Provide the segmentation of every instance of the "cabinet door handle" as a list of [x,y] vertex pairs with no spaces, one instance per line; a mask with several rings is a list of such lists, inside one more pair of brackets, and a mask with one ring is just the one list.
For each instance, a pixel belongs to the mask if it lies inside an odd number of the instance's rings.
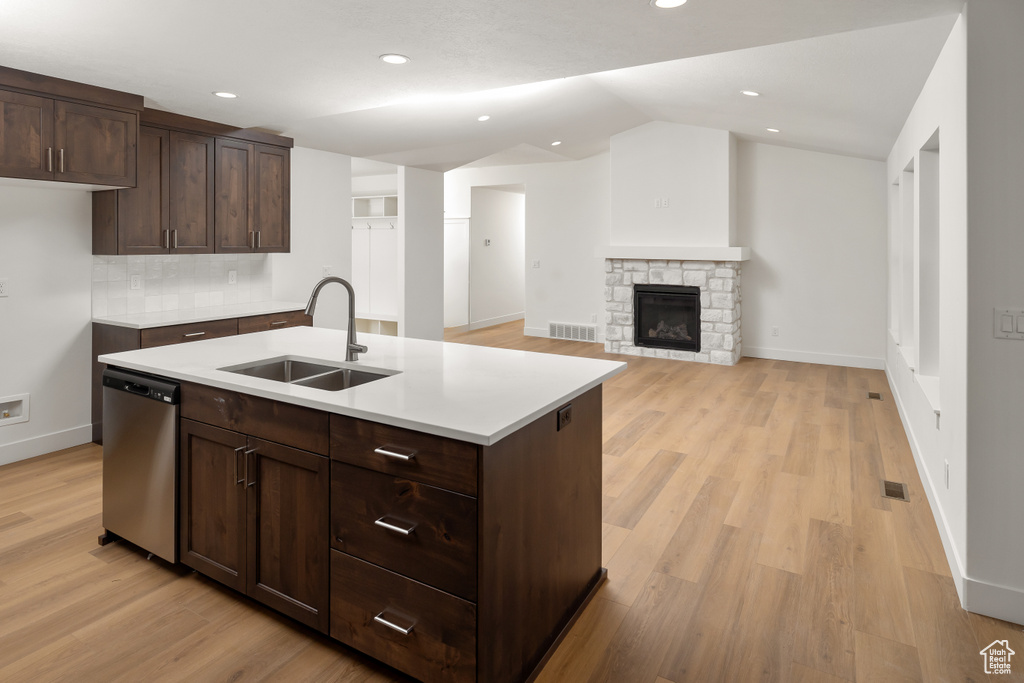
[[178,248],[178,240],[177,231],[175,228],[173,231],[172,229],[173,238],[172,242],[173,244],[173,248],[176,249]]
[[47,172],[53,172],[53,148],[48,146],[47,151]]
[[206,334],[205,330],[199,332],[187,333],[182,335],[183,337],[188,338],[202,336]]
[[63,148],[59,150],[58,160],[59,158],[59,172],[64,174],[65,170],[65,151]]
[[391,446],[383,446],[375,449],[374,453],[403,461],[409,461],[414,459],[418,451],[413,449]]
[[[245,482],[244,472],[242,477],[239,477],[239,456],[244,454],[242,453],[246,450],[246,446],[241,446],[234,449],[235,458],[234,459],[234,468],[235,466],[234,475],[236,480],[235,482],[237,486]],[[244,463],[243,465],[243,471],[244,469]]]
[[255,249],[255,231],[250,231],[249,233],[248,240],[249,248]]
[[404,635],[409,635],[412,631],[415,625],[415,621],[407,627],[403,627],[384,617],[386,609],[374,617],[374,621],[387,627]]
[[170,249],[170,230],[164,230],[164,249]]
[[[247,487],[251,487],[255,485],[257,481],[257,474],[255,460],[252,456],[256,454],[257,449],[245,450],[246,462],[246,471]],[[251,480],[248,479],[251,471]]]
[[258,249],[257,250],[261,248],[261,231],[256,231],[255,234],[255,249]]
[[405,527],[394,524],[387,521],[387,514],[379,519],[375,520],[374,524],[385,529],[398,533],[405,536],[409,536],[413,534],[416,524],[411,524]]

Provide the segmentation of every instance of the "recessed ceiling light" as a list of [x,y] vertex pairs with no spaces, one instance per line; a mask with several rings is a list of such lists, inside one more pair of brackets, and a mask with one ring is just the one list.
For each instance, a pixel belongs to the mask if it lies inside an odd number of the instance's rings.
[[486,121],[490,119],[490,115],[482,115],[478,117],[478,121],[482,122]]
[[775,128],[766,128],[767,132],[775,133],[779,133],[780,131],[779,129]]
[[669,9],[678,7],[685,4],[686,0],[651,0],[650,5],[657,8]]
[[391,53],[393,54],[382,54],[379,58],[385,63],[397,65],[404,64],[410,61],[410,59],[403,55]]
[[212,93],[218,97],[228,99],[232,99],[237,98],[237,95],[233,93],[224,91],[219,91]]
[[563,143],[560,142],[562,141],[555,141],[551,143],[551,146],[557,146]]
[[751,97],[756,97],[760,96],[760,93],[755,91],[749,90],[745,90],[740,92],[742,93],[740,94]]

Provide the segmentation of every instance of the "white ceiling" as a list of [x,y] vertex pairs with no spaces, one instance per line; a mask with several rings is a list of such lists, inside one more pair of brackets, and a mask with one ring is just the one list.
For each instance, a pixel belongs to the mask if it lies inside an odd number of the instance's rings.
[[[729,129],[747,137],[873,158],[885,157],[962,5],[960,0],[692,0],[677,10],[656,10],[645,0],[518,0],[511,2],[392,0],[183,0],[161,5],[133,0],[109,0],[100,4],[69,0],[5,0],[0,3],[0,65],[146,95],[147,105],[207,119],[285,132],[300,144],[399,164],[444,170],[473,162],[477,164],[579,159],[607,149],[608,136],[654,119]],[[407,66],[391,67],[376,59],[383,52],[399,52],[413,58]],[[238,100],[224,101],[209,94],[217,89],[237,92]],[[737,91],[750,88],[763,92],[760,98],[743,98]],[[783,130],[773,137],[763,131],[768,125]],[[483,124],[475,119],[482,113],[493,117]]]

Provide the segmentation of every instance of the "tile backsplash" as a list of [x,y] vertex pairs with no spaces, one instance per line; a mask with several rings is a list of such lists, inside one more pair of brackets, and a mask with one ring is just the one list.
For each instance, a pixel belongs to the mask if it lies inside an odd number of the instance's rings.
[[[201,254],[197,255],[93,256],[92,297],[92,316],[118,315],[200,308],[210,306],[267,301],[272,299],[271,263],[268,254]],[[134,290],[130,287],[133,275],[139,276],[140,287]],[[229,284],[229,274],[233,270],[236,275],[236,282]]]

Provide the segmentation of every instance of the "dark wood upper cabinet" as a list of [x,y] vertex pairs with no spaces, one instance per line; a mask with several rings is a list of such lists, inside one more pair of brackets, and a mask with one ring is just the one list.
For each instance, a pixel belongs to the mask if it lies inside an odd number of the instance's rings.
[[255,173],[254,144],[218,137],[216,148],[216,252],[224,253],[252,252],[255,247],[254,219]]
[[214,236],[215,138],[172,131],[170,135],[170,197],[169,216],[171,253],[212,253]]
[[32,95],[0,90],[0,176],[48,180],[53,178],[53,100]]
[[134,186],[136,182],[136,170],[138,123],[137,114],[57,100],[55,104],[54,144],[57,156],[54,162],[55,179],[68,182],[121,186]]
[[[168,131],[142,125],[139,136],[137,175],[137,188],[116,191],[116,254],[140,255],[167,253],[169,242],[169,219],[170,165],[169,158],[170,136]],[[106,193],[94,193],[94,203],[97,195]]]
[[255,145],[255,210],[256,252],[288,252],[290,248],[290,149],[265,145]]
[[143,108],[143,97],[0,66],[0,176],[109,186],[134,187],[136,183],[136,166],[139,113]]

